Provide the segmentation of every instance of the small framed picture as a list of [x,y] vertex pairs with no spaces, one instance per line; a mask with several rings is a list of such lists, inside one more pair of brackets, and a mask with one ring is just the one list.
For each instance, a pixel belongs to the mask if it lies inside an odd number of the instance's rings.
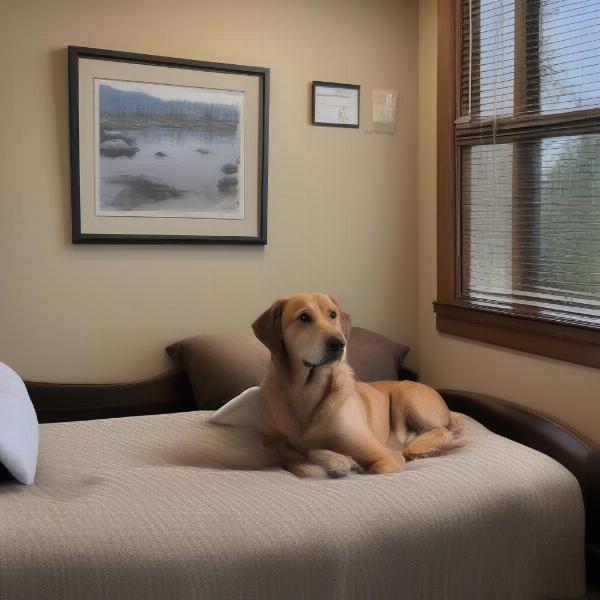
[[355,128],[359,128],[360,86],[357,85],[318,81],[312,81],[312,125]]
[[267,202],[267,173],[269,69],[78,47],[69,47],[72,226],[74,243],[205,243],[266,244]]

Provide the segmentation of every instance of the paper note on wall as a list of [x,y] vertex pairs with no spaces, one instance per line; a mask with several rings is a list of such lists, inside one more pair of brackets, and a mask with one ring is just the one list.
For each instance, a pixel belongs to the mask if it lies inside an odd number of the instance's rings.
[[382,89],[374,89],[372,92],[372,110],[373,132],[392,133],[395,131],[396,109],[397,104],[398,90]]

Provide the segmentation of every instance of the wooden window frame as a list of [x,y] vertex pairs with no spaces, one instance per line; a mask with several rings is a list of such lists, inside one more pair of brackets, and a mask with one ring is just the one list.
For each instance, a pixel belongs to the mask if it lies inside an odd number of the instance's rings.
[[460,238],[460,167],[456,151],[456,140],[465,145],[476,143],[494,128],[496,141],[527,141],[527,134],[542,124],[551,132],[553,128],[570,134],[600,132],[600,109],[589,109],[551,115],[533,115],[513,116],[477,124],[476,131],[470,123],[454,123],[460,115],[460,90],[458,85],[460,60],[460,20],[461,0],[438,0],[438,36],[437,113],[438,125],[437,148],[437,300],[434,304],[437,331],[592,367],[600,368],[600,327],[572,321],[566,318],[541,316],[534,308],[529,313],[475,306],[460,298],[461,249]]

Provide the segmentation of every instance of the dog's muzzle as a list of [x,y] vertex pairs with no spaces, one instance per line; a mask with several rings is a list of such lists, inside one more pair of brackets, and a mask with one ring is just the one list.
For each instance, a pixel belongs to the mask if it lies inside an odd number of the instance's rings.
[[312,363],[305,360],[303,362],[305,367],[309,368],[322,366],[336,362],[343,357],[346,344],[345,340],[341,337],[337,336],[332,336],[325,341],[325,346],[322,360],[317,363]]
[[330,337],[326,342],[326,353],[332,355],[338,355],[341,357],[343,353],[346,343],[344,339],[340,337],[334,336],[336,337]]

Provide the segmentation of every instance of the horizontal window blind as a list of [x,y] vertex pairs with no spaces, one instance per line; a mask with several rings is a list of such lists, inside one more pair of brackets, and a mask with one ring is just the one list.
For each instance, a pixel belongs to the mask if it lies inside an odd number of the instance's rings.
[[525,114],[544,114],[600,107],[600,2],[596,0],[463,0],[462,20],[461,115],[479,120]]
[[600,2],[593,0],[462,0],[461,28],[460,113],[456,123],[455,139],[460,171],[460,299],[470,304],[537,317],[573,321],[600,327]]

